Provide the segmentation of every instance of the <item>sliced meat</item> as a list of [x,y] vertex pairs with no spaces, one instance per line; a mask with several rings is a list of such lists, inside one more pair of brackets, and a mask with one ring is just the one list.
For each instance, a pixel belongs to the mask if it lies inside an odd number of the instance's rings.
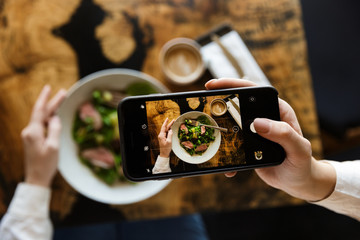
[[206,144],[202,144],[198,146],[197,146],[195,150],[195,152],[201,152],[205,151],[208,147],[208,145]]
[[180,127],[180,130],[183,130],[185,134],[188,134],[188,129],[184,123],[182,123]]
[[86,122],[88,118],[91,118],[93,122],[93,126],[95,130],[99,130],[102,126],[102,119],[100,114],[95,108],[92,103],[88,102],[86,102],[80,107],[80,111],[79,115],[81,120],[85,122]]
[[95,166],[107,169],[114,167],[115,164],[115,160],[113,155],[110,151],[103,147],[97,147],[99,148],[95,148],[87,149],[81,152],[81,156],[86,159],[92,164]]
[[185,148],[189,149],[193,149],[194,147],[193,143],[189,141],[183,141],[185,142],[181,142],[181,146],[182,144]]
[[206,131],[206,127],[205,126],[201,126],[201,135],[204,135]]

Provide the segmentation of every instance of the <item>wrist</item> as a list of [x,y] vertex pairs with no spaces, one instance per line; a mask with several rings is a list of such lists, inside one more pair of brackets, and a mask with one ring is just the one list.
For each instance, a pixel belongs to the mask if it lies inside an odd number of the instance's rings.
[[324,199],[330,196],[334,190],[335,189],[336,181],[336,172],[333,166],[330,164],[324,161],[316,161],[315,159],[316,164],[313,166],[315,166],[316,174],[312,175],[314,176],[314,182],[316,183],[316,187],[314,187],[314,190],[313,199],[309,199],[309,201],[319,201]]
[[30,177],[26,177],[24,182],[32,185],[35,185],[43,187],[49,188],[51,184],[51,181],[44,180],[42,179],[38,179]]
[[336,182],[336,172],[332,165],[326,162],[322,161],[318,161],[313,158],[312,159],[309,177],[305,180],[303,185],[298,189],[298,194],[301,199],[312,202],[319,201],[324,199],[331,195],[335,188]]
[[170,153],[164,153],[160,152],[159,156],[163,158],[169,158],[170,157]]

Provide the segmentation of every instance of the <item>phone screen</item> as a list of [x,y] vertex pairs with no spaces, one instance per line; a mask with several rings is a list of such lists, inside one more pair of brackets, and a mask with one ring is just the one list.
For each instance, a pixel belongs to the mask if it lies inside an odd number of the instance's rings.
[[[226,166],[238,165],[246,163],[243,142],[243,136],[241,128],[241,120],[240,113],[235,111],[234,116],[228,113],[228,98],[232,98],[234,103],[239,101],[237,95],[231,96],[218,95],[214,96],[192,97],[153,101],[146,101],[146,112],[148,128],[150,158],[146,160],[147,169],[152,171],[155,174],[166,172],[180,173],[202,169],[216,168]],[[155,161],[162,161],[158,157],[162,150],[164,157],[169,157],[169,165],[164,162],[158,163]],[[222,131],[204,125],[218,126],[224,129]],[[167,143],[171,140],[171,144]],[[169,166],[169,170],[165,167]]]
[[[134,99],[123,105],[121,113],[127,122],[127,127],[123,127],[124,141],[123,153],[125,164],[125,169],[131,177],[139,178],[146,177],[161,178],[161,176],[180,176],[238,168],[247,168],[262,165],[267,165],[279,161],[277,154],[271,158],[266,156],[274,155],[274,151],[268,150],[275,144],[258,136],[251,123],[256,117],[264,117],[279,118],[277,94],[264,87],[261,92],[247,91],[238,92],[234,91],[196,94],[177,94],[166,97],[144,98]],[[126,110],[131,116],[126,117]],[[132,139],[125,139],[131,135]]]

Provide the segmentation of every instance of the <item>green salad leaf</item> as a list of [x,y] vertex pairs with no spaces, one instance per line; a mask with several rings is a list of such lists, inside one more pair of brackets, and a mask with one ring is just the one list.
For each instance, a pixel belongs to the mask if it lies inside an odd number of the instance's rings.
[[145,95],[155,93],[157,93],[153,86],[148,83],[141,82],[137,82],[129,85],[126,90],[126,94],[131,95],[129,96],[141,95]]
[[[191,155],[198,154],[198,155],[202,155],[207,149],[207,148],[211,142],[215,140],[215,136],[213,136],[214,132],[214,129],[205,127],[205,132],[202,132],[201,127],[202,126],[195,126],[191,125],[189,121],[192,121],[185,118],[185,122],[184,122],[186,129],[181,129],[181,125],[179,128],[178,135],[178,137],[180,141],[180,145]],[[206,116],[202,115],[203,116],[199,116],[196,120],[203,124],[210,125],[211,123],[209,119]],[[197,146],[198,147],[202,145],[206,145],[206,149],[202,150],[198,150]]]
[[[120,141],[117,111],[115,107],[110,107],[108,103],[113,99],[112,91],[102,90],[94,90],[92,93],[91,103],[96,111],[100,114],[102,123],[101,129],[94,129],[94,121],[90,116],[83,119],[80,118],[80,110],[78,110],[74,120],[72,132],[73,138],[79,147],[79,153],[81,162],[91,169],[95,174],[106,183],[110,185],[118,181],[126,181],[121,168]],[[108,169],[95,166],[88,160],[82,157],[81,156],[81,152],[87,149],[97,148],[102,147],[110,151],[114,158],[115,166]],[[124,90],[122,94],[129,95],[143,95],[155,93],[157,92],[151,84],[140,82],[136,82],[131,84]]]

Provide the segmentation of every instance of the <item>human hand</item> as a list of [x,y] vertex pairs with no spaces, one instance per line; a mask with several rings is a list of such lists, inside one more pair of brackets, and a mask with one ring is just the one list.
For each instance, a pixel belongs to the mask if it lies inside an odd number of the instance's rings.
[[[286,157],[283,163],[279,166],[257,169],[255,171],[261,179],[271,186],[282,190],[293,196],[310,201],[316,201],[324,198],[331,194],[335,186],[336,178],[336,174],[333,167],[325,162],[316,161],[312,156],[312,151],[310,142],[303,137],[300,126],[297,120],[294,110],[284,101],[279,99],[280,121],[258,118],[254,120],[254,126],[257,133],[261,136],[279,144],[283,147],[286,153]],[[257,86],[256,84],[247,80],[231,79],[218,79],[207,82],[206,89],[212,89]],[[226,176],[230,177],[235,175],[235,173],[227,173]]]
[[169,119],[167,117],[161,128],[158,138],[160,149],[160,157],[166,157],[166,158],[170,156],[170,154],[172,146],[172,142],[171,140],[173,132],[172,133],[171,127],[174,122],[174,120],[173,120],[169,123],[168,124]]
[[25,160],[25,182],[46,187],[50,186],[57,169],[58,159],[59,138],[61,129],[61,125],[59,117],[54,115],[55,111],[66,96],[66,90],[61,90],[48,102],[51,90],[50,86],[46,85],[42,90],[33,108],[29,124],[22,130],[21,136],[24,144]]

